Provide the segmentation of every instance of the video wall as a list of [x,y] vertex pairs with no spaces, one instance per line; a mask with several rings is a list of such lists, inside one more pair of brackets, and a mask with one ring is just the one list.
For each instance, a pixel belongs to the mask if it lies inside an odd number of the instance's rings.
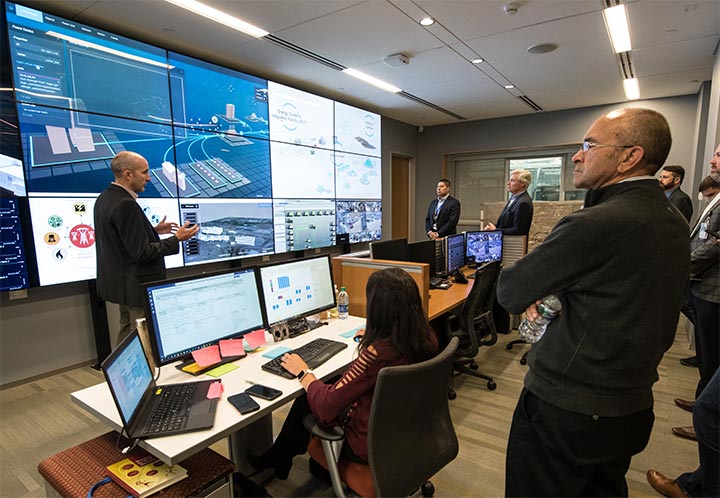
[[166,258],[166,266],[173,267],[330,246],[341,240],[355,243],[381,239],[381,120],[377,114],[81,24],[14,3],[4,2],[3,52],[9,53],[14,92],[8,107],[16,121],[21,153],[7,169],[0,163],[0,186],[28,199],[34,260],[40,286],[95,278],[94,201],[113,179],[110,162],[119,151],[135,151],[148,159],[151,179],[138,201],[152,224],[161,220],[200,223],[199,235],[184,243],[180,254]]

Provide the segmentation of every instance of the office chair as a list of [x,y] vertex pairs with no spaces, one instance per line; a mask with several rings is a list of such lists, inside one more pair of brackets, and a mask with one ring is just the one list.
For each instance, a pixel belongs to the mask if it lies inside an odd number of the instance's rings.
[[308,448],[309,456],[329,471],[336,496],[342,498],[346,496],[342,483],[346,484],[352,491],[363,497],[389,497],[408,496],[420,488],[424,497],[433,496],[434,488],[429,479],[457,456],[458,442],[449,411],[447,392],[452,364],[459,340],[454,337],[440,354],[429,360],[417,364],[385,367],[379,373],[371,407],[368,430],[368,445],[369,465],[338,459],[344,433],[340,427],[323,427],[312,414],[305,418],[305,426],[314,435]]
[[[498,340],[492,313],[492,308],[495,297],[495,288],[501,262],[493,262],[485,265],[476,271],[475,282],[471,291],[463,306],[459,317],[452,315],[446,320],[448,337],[458,337],[460,342],[453,365],[453,371],[459,374],[466,374],[486,380],[488,390],[494,390],[497,386],[492,377],[478,372],[478,366],[475,360],[480,346],[492,346]],[[457,394],[451,385],[448,391],[448,399],[455,399]]]
[[[521,344],[528,344],[527,342],[522,339],[511,340],[506,346],[507,351],[508,350],[512,350],[514,345]],[[519,361],[521,365],[525,365],[527,363],[527,359],[528,351],[526,351],[522,356]]]

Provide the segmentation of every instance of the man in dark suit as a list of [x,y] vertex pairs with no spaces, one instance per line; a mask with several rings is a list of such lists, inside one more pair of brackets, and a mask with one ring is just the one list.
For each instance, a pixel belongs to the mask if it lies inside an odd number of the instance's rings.
[[659,182],[665,191],[667,197],[678,209],[689,223],[693,213],[693,206],[690,197],[680,189],[685,173],[684,167],[677,165],[668,165],[663,167],[659,176]]
[[[115,179],[100,195],[95,203],[94,214],[96,237],[97,271],[97,286],[98,296],[105,301],[116,303],[120,308],[120,331],[118,340],[122,340],[132,330],[135,319],[144,317],[144,311],[140,283],[166,278],[164,256],[179,253],[180,241],[186,241],[198,232],[199,225],[191,226],[187,221],[182,227],[163,219],[155,228],[150,224],[136,200],[140,192],[144,191],[146,183],[150,180],[148,162],[139,154],[123,150],[112,159],[111,166]],[[174,234],[161,240],[157,234]]]
[[456,233],[456,227],[460,217],[461,206],[459,201],[450,195],[451,184],[449,180],[445,179],[441,179],[438,183],[436,188],[437,198],[430,203],[425,221],[425,227],[427,236],[431,239],[441,238]]
[[507,204],[501,213],[495,224],[489,223],[485,226],[484,230],[502,230],[504,235],[528,235],[532,221],[533,215],[533,205],[532,200],[527,191],[532,179],[530,171],[518,169],[511,172],[510,177],[507,183],[507,189],[511,196]]

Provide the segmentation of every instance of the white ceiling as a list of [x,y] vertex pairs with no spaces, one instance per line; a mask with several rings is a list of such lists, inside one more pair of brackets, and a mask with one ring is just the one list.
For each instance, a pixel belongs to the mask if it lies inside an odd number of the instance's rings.
[[[550,111],[625,101],[619,60],[612,51],[602,15],[605,0],[518,0],[516,15],[503,13],[504,2],[493,0],[203,0],[207,4],[261,27],[278,38],[346,67],[353,67],[401,88],[405,92],[470,121],[538,112],[517,97],[524,95],[544,111]],[[420,127],[461,121],[455,116],[421,103],[378,89],[264,39],[256,39],[197,16],[161,0],[23,0],[26,5],[293,86],[378,112],[385,116]],[[697,93],[701,83],[710,79],[720,34],[720,0],[628,0],[627,5],[633,49],[629,57],[644,99]],[[401,52],[410,57],[410,64],[393,68],[383,63],[385,56]],[[556,43],[558,50],[542,55],[530,55],[526,48],[539,43]],[[425,29],[417,21],[428,14],[439,22]],[[487,62],[476,66],[468,61],[480,55]],[[515,90],[503,89],[505,83],[515,84]]]

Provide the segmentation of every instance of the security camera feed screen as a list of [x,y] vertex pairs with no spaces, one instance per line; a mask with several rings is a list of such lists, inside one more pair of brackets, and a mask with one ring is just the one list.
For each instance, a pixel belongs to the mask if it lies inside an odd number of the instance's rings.
[[382,216],[381,201],[337,201],[337,235],[348,234],[350,243],[368,242],[381,239],[381,226]]
[[503,232],[499,231],[480,231],[466,232],[466,263],[477,267],[483,263],[502,260],[502,254]]
[[164,219],[179,223],[194,219],[202,228],[196,237],[184,243],[180,254],[165,258],[169,268],[230,259],[331,246],[339,240],[355,243],[381,240],[381,116],[346,104],[191,57],[12,2],[3,2],[7,41],[2,47],[2,120],[3,146],[0,152],[0,186],[18,196],[29,196],[19,223],[36,249],[25,256],[30,263],[30,282],[48,285],[95,278],[93,203],[115,178],[110,163],[119,152],[128,151],[142,155],[148,162],[148,179],[137,201],[152,224]]

